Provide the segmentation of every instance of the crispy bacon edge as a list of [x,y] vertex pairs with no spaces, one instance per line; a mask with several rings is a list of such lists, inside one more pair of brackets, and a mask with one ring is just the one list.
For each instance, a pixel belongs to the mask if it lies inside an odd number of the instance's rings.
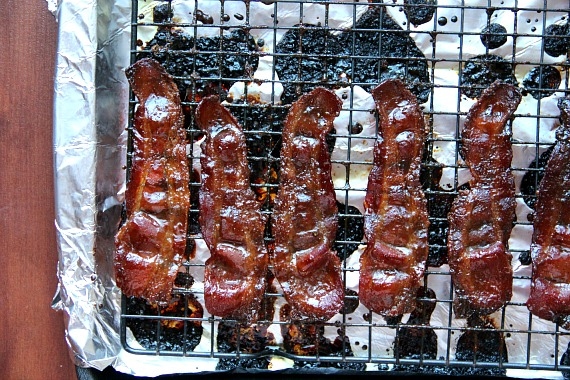
[[454,311],[457,317],[467,317],[474,314],[483,315],[489,314],[504,306],[512,297],[512,273],[511,262],[512,256],[508,250],[508,242],[516,215],[515,189],[514,178],[510,168],[512,157],[511,134],[506,126],[521,100],[521,93],[513,85],[496,81],[488,88],[484,90],[480,98],[470,109],[466,118],[462,134],[463,155],[472,176],[469,190],[461,191],[454,201],[448,217],[449,224],[448,237],[448,259],[453,283],[455,288]]
[[135,112],[132,136],[133,154],[129,177],[125,194],[127,220],[119,230],[115,240],[116,247],[114,264],[117,284],[125,295],[143,298],[150,302],[169,302],[175,279],[185,251],[189,202],[189,176],[186,152],[186,132],[184,128],[178,89],[172,78],[156,60],[142,58],[126,70],[126,75],[139,102]]
[[533,222],[534,228],[531,247],[532,269],[531,290],[527,305],[532,314],[544,319],[561,324],[564,329],[570,329],[570,200],[568,196],[570,189],[570,96],[559,100],[558,106],[560,110],[562,123],[557,132],[557,141],[545,169],[545,174],[538,189]]
[[415,308],[415,299],[425,268],[428,252],[428,231],[429,223],[427,205],[420,181],[420,169],[423,149],[426,137],[425,122],[416,98],[399,79],[391,79],[381,83],[372,92],[379,116],[378,137],[375,144],[373,166],[369,175],[367,190],[364,202],[365,214],[364,230],[367,241],[367,246],[360,259],[359,295],[362,304],[374,312],[387,316],[395,316],[410,312]]
[[[314,320],[328,320],[342,309],[344,299],[344,290],[340,270],[340,260],[332,250],[337,228],[337,213],[336,198],[332,181],[330,155],[326,141],[326,136],[333,126],[333,121],[339,114],[343,103],[332,91],[319,87],[299,98],[292,106],[286,119],[282,137],[280,181],[272,219],[272,231],[275,241],[272,257],[275,276],[281,285],[286,299],[292,309],[291,318],[306,318]],[[301,202],[300,195],[302,189],[308,194],[311,202]],[[294,224],[293,219],[300,217],[302,207],[306,208],[305,212],[309,218],[301,218]]]
[[207,135],[201,146],[202,183],[199,194],[200,200],[200,213],[199,220],[202,234],[211,254],[205,265],[205,279],[204,288],[205,306],[211,314],[226,318],[232,318],[251,323],[257,321],[267,284],[266,278],[268,269],[269,259],[264,239],[264,231],[268,218],[261,213],[261,206],[250,186],[250,171],[248,166],[246,140],[241,127],[228,109],[219,103],[216,95],[203,98],[196,110],[196,123]]

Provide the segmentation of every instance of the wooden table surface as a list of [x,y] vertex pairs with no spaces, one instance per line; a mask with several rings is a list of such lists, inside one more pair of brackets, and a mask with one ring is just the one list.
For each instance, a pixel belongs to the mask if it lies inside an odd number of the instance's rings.
[[0,375],[1,379],[48,379],[76,379],[75,370],[65,343],[63,313],[51,310],[51,302],[56,290],[56,268],[57,258],[54,221],[52,141],[53,86],[57,33],[56,19],[47,9],[46,0],[7,0],[0,2],[0,13],[4,19],[0,26],[0,156],[0,213]]

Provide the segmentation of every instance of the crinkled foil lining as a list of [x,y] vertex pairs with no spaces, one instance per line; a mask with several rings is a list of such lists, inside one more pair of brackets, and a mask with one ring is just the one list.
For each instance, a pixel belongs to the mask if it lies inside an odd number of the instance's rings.
[[59,260],[57,271],[59,286],[53,302],[53,307],[64,312],[66,319],[66,338],[77,365],[102,369],[114,363],[121,348],[119,336],[120,308],[120,295],[113,278],[111,247],[121,212],[121,196],[125,183],[123,166],[126,159],[126,128],[128,112],[128,86],[123,70],[129,63],[130,35],[129,27],[131,4],[129,0],[77,1],[60,1],[54,9],[59,29],[56,69],[54,113],[54,144],[56,223]]
[[[162,374],[207,371],[215,370],[216,359],[135,355],[128,353],[121,347],[120,336],[121,295],[113,279],[112,255],[114,247],[113,239],[120,220],[125,182],[126,151],[128,112],[128,85],[123,71],[130,63],[131,39],[131,0],[47,0],[49,9],[57,16],[59,32],[56,67],[54,115],[54,139],[56,223],[59,260],[57,271],[59,283],[52,307],[63,312],[66,320],[66,339],[77,365],[102,369],[111,365],[122,372],[144,376],[157,376]],[[444,86],[435,91],[433,111],[446,110],[448,97],[456,95],[446,93],[446,84],[453,85],[457,83],[456,73],[445,68],[434,72],[433,82]],[[560,372],[507,370],[507,376],[561,378]],[[455,157],[455,146],[442,144],[438,158],[442,162]],[[518,249],[528,244],[529,229],[512,238],[512,246]],[[422,52],[429,51],[430,47],[426,34],[419,34],[414,37]],[[554,123],[543,128],[549,135],[540,137],[540,142],[552,142],[555,128]],[[517,165],[522,168],[533,159],[532,152],[525,151]],[[558,114],[554,101],[544,103],[543,111],[551,115]],[[527,285],[515,285],[523,298],[528,292]],[[337,139],[337,152],[346,149],[342,139]],[[456,124],[455,116],[451,116],[452,129],[448,131],[452,137]],[[206,329],[202,340],[209,342],[213,337]],[[274,369],[291,367],[288,363],[275,363]],[[517,213],[523,215],[529,211],[520,203]],[[528,274],[529,268],[515,267],[515,272]],[[520,323],[525,323],[527,317],[526,310],[521,310]],[[471,103],[462,101],[461,110],[467,111]],[[455,47],[454,41],[448,41],[450,55]],[[520,59],[527,60],[526,50],[522,49]],[[485,6],[488,1],[473,1],[479,6]],[[445,124],[445,116],[437,116],[438,122]],[[552,1],[552,6],[563,4],[563,1]],[[353,142],[350,149],[358,149],[358,144]],[[444,173],[443,181],[453,177]],[[355,205],[361,202],[361,198],[354,198]],[[545,7],[536,0],[537,8]],[[545,342],[544,347],[550,347],[551,342]],[[195,2],[187,2],[184,6],[190,6]],[[365,93],[361,100],[368,101]],[[529,110],[537,107],[530,103]],[[546,348],[545,355],[551,355]]]

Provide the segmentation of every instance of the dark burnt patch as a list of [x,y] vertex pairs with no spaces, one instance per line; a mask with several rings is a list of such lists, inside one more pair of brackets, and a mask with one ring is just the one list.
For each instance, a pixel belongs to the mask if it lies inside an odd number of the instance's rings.
[[[289,323],[281,324],[281,331],[283,338],[283,346],[286,352],[292,354],[300,356],[337,356],[343,358],[347,358],[354,357],[349,338],[344,333],[342,329],[338,329],[338,335],[333,342],[324,336],[324,323],[317,321],[312,322],[291,320],[291,308],[287,303],[280,308],[280,321]],[[293,368],[334,368],[346,370],[351,370],[364,371],[366,367],[365,363],[325,361],[306,361],[299,359],[295,359]]]
[[195,16],[197,21],[201,22],[206,25],[212,24],[215,22],[214,21],[213,17],[208,14],[204,13],[202,10],[196,9],[194,13]]
[[236,118],[243,129],[245,134],[248,153],[248,162],[250,170],[250,182],[255,185],[253,189],[256,194],[259,201],[265,203],[267,200],[272,208],[273,200],[270,195],[275,196],[277,190],[263,185],[272,184],[279,170],[276,158],[278,158],[281,148],[281,139],[279,134],[282,130],[283,123],[287,114],[287,108],[252,103],[247,106],[239,105],[229,105],[228,108]]
[[529,169],[531,169],[524,174],[521,182],[521,192],[524,201],[529,208],[534,209],[536,201],[536,192],[541,181],[544,176],[544,170],[554,147],[550,147],[539,156],[537,160],[536,158],[529,164]]
[[355,312],[359,305],[358,293],[355,291],[351,289],[345,289],[345,296],[344,305],[342,310],[343,314],[347,315]]
[[[458,339],[456,351],[456,360],[478,363],[508,363],[507,347],[502,333],[498,331],[494,323],[490,318],[477,316],[476,315],[469,318],[467,322],[469,328],[475,329],[465,331]],[[505,376],[507,370],[500,368],[455,367],[451,369],[450,374],[457,376],[461,375],[478,376]]]
[[257,68],[259,59],[257,45],[251,35],[245,29],[235,29],[231,33],[221,36],[195,38],[181,29],[162,25],[157,31],[153,38],[147,42],[143,50],[138,53],[137,58],[151,57],[160,62],[168,73],[173,75],[183,101],[199,101],[204,97],[214,94],[220,95],[222,101],[227,95],[227,90],[238,80],[248,80]]
[[404,0],[404,11],[408,20],[412,25],[417,26],[429,22],[433,18],[437,4],[437,0]]
[[556,57],[567,54],[570,47],[570,27],[567,21],[566,23],[562,24],[554,24],[550,25],[545,29],[544,34],[543,42],[544,46],[544,52],[552,57]]
[[[126,314],[134,316],[126,318],[126,325],[132,332],[138,343],[147,350],[174,351],[191,351],[198,345],[201,339],[203,329],[200,321],[183,321],[183,317],[198,318],[203,318],[203,309],[201,305],[191,293],[174,298],[167,306],[160,306],[148,304],[145,300],[134,297],[127,298],[126,305]],[[144,316],[151,316],[154,318],[136,318],[135,315]],[[182,319],[161,319],[161,317],[178,317]]]
[[503,45],[507,42],[507,30],[503,25],[495,23],[491,23],[482,30],[480,37],[482,44],[489,49],[494,49],[498,48]]
[[405,82],[412,92],[417,96],[419,103],[425,103],[429,97],[430,87],[427,60],[407,31],[403,30],[388,14],[384,6],[379,6],[375,4],[360,17],[355,24],[354,28],[339,35],[339,43],[345,48],[344,52],[345,56],[363,56],[367,58],[339,58],[338,67],[355,83],[360,83],[364,88],[369,89],[387,79],[398,78]]
[[276,46],[275,69],[283,83],[284,91],[281,99],[284,104],[291,104],[302,95],[311,91],[317,86],[331,87],[336,80],[336,69],[337,57],[340,53],[340,45],[337,38],[325,29],[309,24],[299,24],[288,30]]
[[[219,323],[218,327],[216,340],[218,352],[225,353],[238,353],[254,354],[262,352],[270,345],[276,345],[275,336],[267,330],[268,326],[255,324],[247,326],[241,325],[236,322],[223,321]],[[216,371],[223,371],[232,370],[238,368],[261,369],[267,369],[270,361],[270,357],[260,357],[258,358],[236,359],[221,358],[216,367]]]
[[333,248],[340,259],[343,260],[349,257],[358,247],[364,236],[363,225],[364,227],[364,220],[360,211],[356,207],[343,204],[337,201],[337,205],[339,214],[338,221],[338,227],[335,241]]
[[467,61],[460,76],[461,80],[461,90],[463,94],[471,98],[478,98],[484,89],[488,87],[497,80],[517,86],[518,82],[514,74],[514,69],[511,63],[498,56],[489,54],[473,57]]
[[[428,266],[437,267],[447,263],[448,259],[447,252],[447,239],[449,224],[447,216],[451,209],[454,200],[457,196],[457,192],[443,189],[440,185],[442,173],[442,165],[426,153],[424,153],[423,163],[420,175],[420,178],[426,198],[430,223],[428,230],[429,253],[427,263]],[[467,189],[469,185],[464,185],[457,190]],[[424,152],[430,152],[427,148]]]
[[[244,324],[234,321],[223,321],[219,323],[216,341],[218,351],[224,353],[236,353],[255,354],[263,352],[269,346],[277,345],[274,334],[268,331],[269,323],[274,317],[274,310],[275,298],[266,296],[262,301],[258,311],[259,323],[255,324]],[[221,358],[215,369],[224,371],[238,368],[259,369],[267,369],[270,361],[270,357],[252,358],[243,359],[233,358]],[[274,276],[269,270],[266,279],[268,284],[265,293],[276,293],[276,289],[273,284]]]
[[[349,337],[348,337],[341,332],[343,331],[339,329],[337,334],[339,334],[331,344],[330,356],[337,357],[348,358],[355,357],[351,346]],[[347,362],[338,362],[322,363],[321,367],[335,368],[343,370],[363,371],[367,368],[365,363],[351,362],[349,358]]]
[[[396,339],[394,343],[394,351],[396,359],[434,360],[437,358],[437,336],[434,330],[429,327],[431,315],[435,309],[436,301],[436,297],[435,292],[431,289],[422,287],[417,291],[416,306],[405,325],[399,327]],[[433,373],[437,371],[442,371],[443,367],[438,367],[418,365],[395,365],[393,371],[405,371],[413,373]]]
[[166,23],[171,22],[173,15],[173,13],[172,8],[170,3],[164,3],[157,5],[153,10],[153,22],[156,23]]
[[559,71],[556,67],[549,65],[538,66],[531,69],[525,76],[522,83],[525,90],[538,100],[544,97],[548,97],[560,86],[561,80],[561,75]]
[[[349,80],[368,89],[389,78],[399,78],[405,82],[421,103],[427,101],[430,87],[427,60],[407,31],[403,30],[387,13],[385,7],[375,4],[356,21],[354,28],[343,32],[337,36],[330,33],[325,29],[306,24],[297,25],[286,33],[276,47],[275,67],[280,79],[284,82],[283,104],[291,104],[301,95],[319,86],[334,88],[345,86]],[[361,56],[365,58],[349,58],[352,56]]]

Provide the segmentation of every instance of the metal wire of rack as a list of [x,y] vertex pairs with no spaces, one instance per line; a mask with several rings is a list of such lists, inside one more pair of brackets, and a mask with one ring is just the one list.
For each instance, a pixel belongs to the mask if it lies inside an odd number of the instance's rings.
[[[453,291],[445,261],[446,204],[450,204],[463,182],[465,169],[458,150],[460,129],[470,101],[498,75],[502,80],[514,80],[529,100],[525,113],[518,110],[511,124],[515,154],[512,169],[518,179],[517,196],[519,208],[531,207],[544,163],[539,158],[551,146],[558,115],[550,102],[568,92],[568,54],[570,31],[567,20],[570,4],[554,8],[545,1],[525,2],[516,0],[367,2],[324,1],[264,1],[260,3],[236,0],[157,1],[149,4],[133,0],[131,61],[146,55],[158,58],[173,75],[181,90],[189,141],[198,141],[201,135],[193,123],[193,110],[203,95],[217,93],[243,125],[248,141],[252,183],[266,214],[271,214],[272,203],[278,184],[280,126],[291,102],[300,94],[320,85],[345,92],[343,111],[347,111],[347,129],[333,132],[330,144],[346,142],[345,156],[333,155],[333,163],[338,170],[335,183],[339,205],[339,233],[334,246],[344,259],[342,269],[345,286],[359,273],[349,257],[363,244],[361,213],[351,203],[362,198],[366,187],[357,178],[360,169],[370,167],[371,161],[356,154],[354,147],[374,141],[377,136],[362,129],[359,119],[372,113],[357,97],[358,89],[369,90],[386,77],[401,76],[420,99],[429,129],[422,178],[430,212],[430,266],[424,276],[424,291],[417,302],[424,314],[390,320],[346,308],[342,314],[327,323],[291,322],[268,311],[267,320],[248,327],[205,314],[200,304],[201,295],[195,286],[203,272],[204,259],[187,261],[177,283],[178,302],[165,306],[149,305],[140,300],[122,298],[121,335],[124,348],[134,354],[210,358],[231,367],[271,368],[270,358],[283,357],[294,367],[331,367],[349,370],[397,370],[439,373],[504,375],[507,369],[570,371],[570,355],[566,354],[570,334],[555,324],[538,320],[527,311],[524,298],[516,297],[492,316],[468,321],[455,319],[452,311]],[[512,245],[515,286],[525,290],[530,282],[528,248],[519,242]],[[190,186],[193,194],[189,231],[189,250],[204,250],[198,226],[196,196],[200,185],[199,174],[193,169]],[[309,354],[302,355],[293,349],[294,338],[284,344],[293,327],[300,331]],[[238,83],[267,85],[265,102],[254,87],[243,85],[239,99],[230,89]],[[284,299],[277,288],[268,290],[265,298],[283,310]],[[521,234],[533,227],[519,210],[515,228]],[[252,78],[264,61],[272,63],[265,78]],[[440,133],[440,122],[454,126],[451,134]],[[356,291],[346,296],[347,304],[359,303]],[[478,30],[471,27],[473,18],[487,20]],[[375,49],[361,49],[364,40],[374,41]],[[488,69],[472,80],[471,68]],[[360,22],[372,11],[375,25]],[[193,167],[200,164],[193,152],[189,158]],[[525,55],[523,50],[535,47],[535,56]],[[348,15],[341,23],[336,19],[338,12]],[[502,19],[504,29],[490,28]],[[266,238],[268,245],[273,241],[269,233]],[[131,98],[131,112],[137,101]],[[505,41],[495,47],[494,40]],[[395,41],[397,48],[386,46]]]

